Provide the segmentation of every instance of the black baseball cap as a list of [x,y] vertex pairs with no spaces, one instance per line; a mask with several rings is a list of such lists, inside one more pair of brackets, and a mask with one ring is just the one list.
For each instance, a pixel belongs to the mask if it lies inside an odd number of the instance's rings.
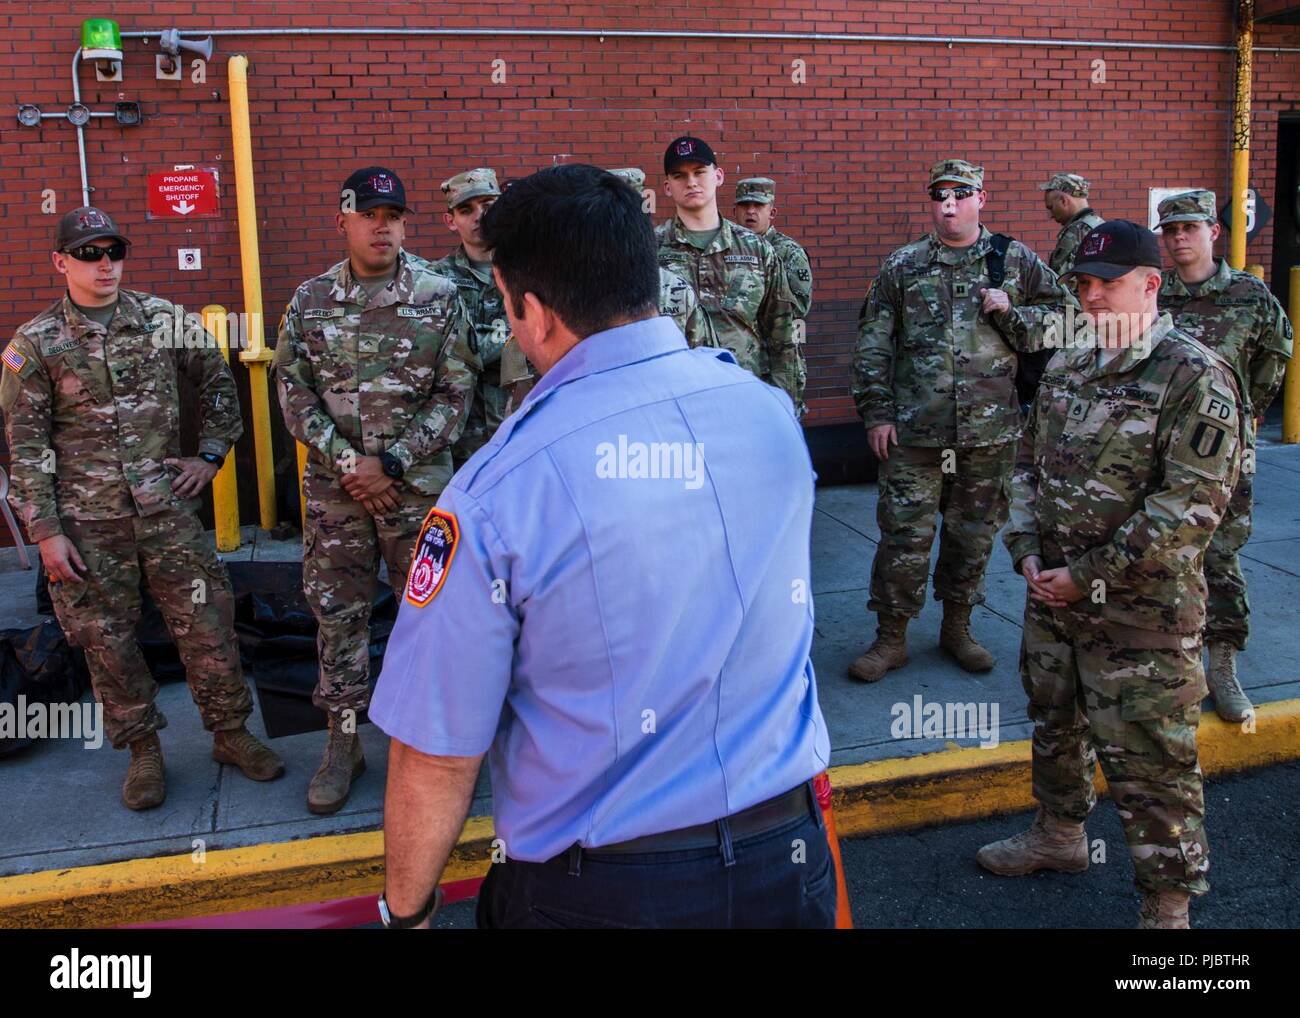
[[[353,172],[343,184],[340,196],[340,207],[352,211],[359,212],[382,206],[395,206],[407,212],[415,211],[407,206],[404,185],[398,176],[391,170],[378,166],[370,166]],[[353,198],[349,203],[349,192]]]
[[1154,232],[1134,222],[1126,220],[1109,220],[1097,226],[1086,235],[1080,246],[1074,265],[1064,276],[1084,274],[1107,280],[1113,280],[1139,267],[1160,268],[1162,263],[1160,248]]
[[717,160],[710,146],[702,140],[691,136],[682,136],[669,143],[664,155],[664,173],[669,174],[685,163],[698,163],[706,165],[716,165]]
[[56,231],[53,250],[60,251],[97,239],[110,238],[119,240],[129,245],[129,240],[123,235],[111,217],[100,209],[88,206],[78,208],[64,214],[59,221]]

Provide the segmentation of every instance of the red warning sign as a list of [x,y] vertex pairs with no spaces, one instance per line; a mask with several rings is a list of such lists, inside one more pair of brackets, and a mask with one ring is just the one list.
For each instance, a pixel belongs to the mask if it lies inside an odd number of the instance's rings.
[[212,218],[219,215],[218,173],[216,168],[183,166],[166,171],[149,173],[147,179],[147,218]]

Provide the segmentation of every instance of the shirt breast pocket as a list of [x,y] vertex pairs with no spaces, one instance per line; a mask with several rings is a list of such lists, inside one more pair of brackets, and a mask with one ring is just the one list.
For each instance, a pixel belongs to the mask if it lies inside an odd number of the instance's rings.
[[78,349],[64,355],[51,373],[55,394],[55,408],[79,410],[94,406],[99,402],[99,398],[88,380],[91,369],[86,355]]
[[1096,482],[1121,491],[1131,486],[1134,478],[1147,476],[1155,456],[1155,439],[1158,410],[1156,406],[1134,399],[1099,398],[1089,399],[1076,396],[1068,405],[1066,425],[1062,433],[1062,444],[1074,449],[1073,464],[1075,470]]
[[[914,276],[908,279],[903,291],[903,304],[906,321],[909,326],[922,326],[946,324],[947,317],[943,308],[940,277],[936,272],[926,275]],[[905,344],[909,337],[917,336],[920,330],[911,327],[904,329]]]
[[764,291],[764,278],[755,272],[743,272],[735,274],[731,280],[722,303],[722,310],[728,315],[741,321],[747,326],[752,327],[756,325]]

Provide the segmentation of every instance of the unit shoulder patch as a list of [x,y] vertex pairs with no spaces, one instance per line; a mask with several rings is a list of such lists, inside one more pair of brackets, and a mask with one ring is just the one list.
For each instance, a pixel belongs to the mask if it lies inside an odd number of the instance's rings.
[[405,599],[417,607],[425,607],[434,599],[446,580],[459,540],[459,523],[454,514],[435,507],[426,516],[416,543],[408,576]]

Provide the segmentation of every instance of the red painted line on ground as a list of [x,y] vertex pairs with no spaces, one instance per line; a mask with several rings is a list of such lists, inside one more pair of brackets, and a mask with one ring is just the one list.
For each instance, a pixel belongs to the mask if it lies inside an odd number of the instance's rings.
[[[126,925],[124,929],[331,929],[352,928],[379,922],[377,895],[364,895],[350,898],[206,916],[190,917]],[[446,905],[476,896],[482,882],[482,877],[442,884]]]

